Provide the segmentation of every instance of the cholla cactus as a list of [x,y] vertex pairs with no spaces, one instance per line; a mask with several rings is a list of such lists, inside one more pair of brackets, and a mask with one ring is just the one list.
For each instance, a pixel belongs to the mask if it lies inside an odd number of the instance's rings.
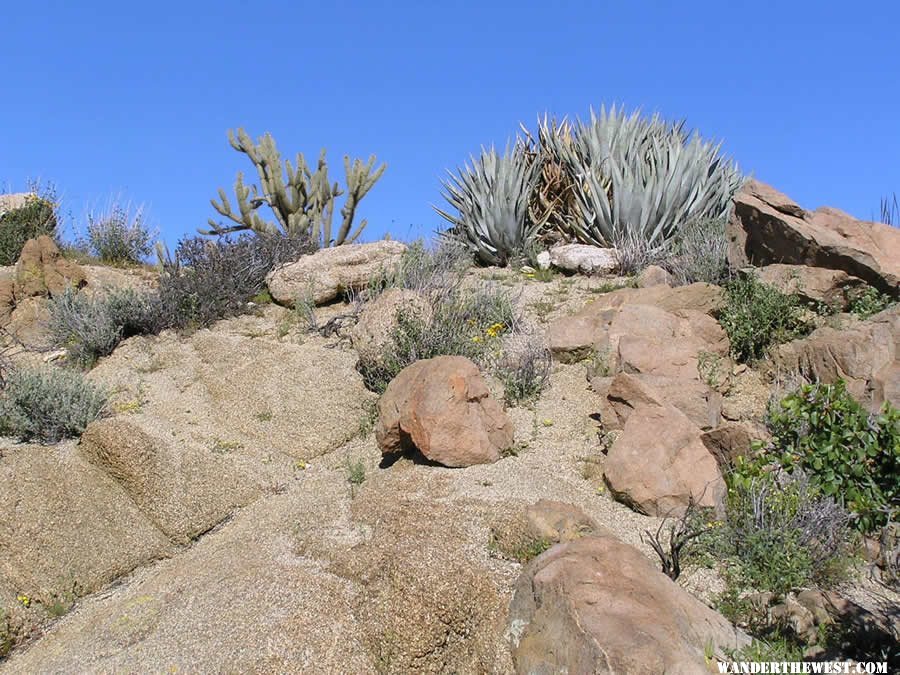
[[[233,148],[247,155],[256,167],[260,181],[260,188],[245,185],[243,173],[239,172],[234,187],[238,211],[234,211],[223,188],[219,190],[219,200],[211,199],[211,204],[219,214],[232,221],[234,225],[224,226],[210,219],[210,230],[201,230],[201,234],[221,234],[250,230],[257,233],[282,234],[289,236],[307,235],[323,247],[355,241],[368,223],[365,219],[351,232],[357,205],[385,171],[385,163],[375,169],[376,158],[373,154],[365,164],[359,159],[344,158],[347,187],[346,200],[340,211],[342,220],[336,235],[332,239],[332,223],[336,198],[344,194],[336,182],[332,186],[329,182],[325,148],[321,153],[314,172],[301,153],[297,154],[295,164],[286,159],[283,164],[272,135],[267,133],[255,144],[243,129],[238,129],[236,134],[229,130],[229,141]],[[276,219],[275,223],[264,219],[257,210],[264,205],[269,206]]]

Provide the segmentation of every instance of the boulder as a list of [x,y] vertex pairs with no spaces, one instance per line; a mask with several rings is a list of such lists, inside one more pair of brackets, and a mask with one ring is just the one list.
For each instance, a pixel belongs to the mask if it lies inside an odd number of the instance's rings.
[[426,321],[430,320],[432,313],[431,307],[426,297],[412,290],[393,288],[385,291],[374,300],[365,305],[359,315],[358,320],[350,332],[351,343],[358,354],[362,363],[371,364],[381,363],[386,350],[390,345],[393,331],[397,325],[398,312],[402,311],[420,317]]
[[733,467],[737,457],[747,456],[751,451],[753,442],[757,440],[766,440],[770,437],[764,426],[745,422],[726,422],[716,428],[705,431],[701,437],[702,442],[715,457],[720,469],[723,473]]
[[571,541],[592,534],[599,533],[606,534],[606,530],[598,525],[596,521],[584,513],[582,509],[572,504],[548,499],[542,499],[522,509],[501,509],[494,515],[491,527],[491,540],[493,548],[509,559],[525,562],[533,552],[556,543]]
[[4,327],[10,322],[15,306],[15,283],[14,279],[0,279],[0,328]]
[[718,425],[721,419],[722,397],[703,382],[671,377],[623,373],[619,373],[608,384],[598,380],[596,388],[592,379],[592,388],[605,396],[614,416],[610,421],[609,428],[622,429],[633,411],[641,405],[671,405],[683,413],[696,425],[701,429],[710,429]]
[[742,268],[749,264],[760,266],[780,263],[840,270],[859,278],[882,291],[897,296],[900,292],[900,230],[885,224],[861,221],[836,209],[825,207],[812,212],[806,211],[786,196],[770,186],[750,179],[736,196],[727,228],[729,242],[728,259],[732,268]]
[[[649,306],[656,317],[660,315],[657,310],[677,314],[682,319],[681,323],[696,324],[689,332],[698,332],[704,339],[722,343],[725,334],[712,316],[724,303],[723,289],[703,282],[688,285],[672,288],[662,285],[645,288],[623,288],[603,295],[574,314],[556,319],[548,328],[548,342],[554,357],[563,362],[573,362],[583,359],[593,351],[610,348],[608,333],[610,326],[622,310],[631,306]],[[661,336],[678,321],[670,317],[664,321],[667,328],[658,330],[652,326],[643,327],[640,333],[646,336],[655,335]],[[714,350],[721,351],[721,343]]]
[[[415,497],[415,484],[389,471],[404,491],[380,494],[374,489],[354,498],[352,508],[353,519],[371,533],[355,546],[343,546],[328,570],[338,578],[352,580],[358,590],[354,610],[355,623],[345,627],[366,644],[376,666],[352,671],[339,667],[334,672],[447,673],[510,673],[510,658],[503,638],[508,602],[508,577],[499,574],[491,560],[479,555],[484,549],[483,539],[472,545],[469,530],[477,519],[471,504],[460,501]],[[322,672],[315,661],[312,670]]]
[[703,443],[701,429],[672,405],[651,403],[638,405],[629,415],[622,430],[609,450],[604,467],[604,478],[614,498],[644,514],[659,516],[680,516],[692,500],[699,506],[718,508],[724,495],[725,485],[716,460]]
[[636,284],[638,288],[646,288],[656,286],[672,286],[672,281],[671,276],[668,271],[661,267],[656,265],[650,265],[641,271],[636,278]]
[[532,561],[519,578],[510,608],[508,632],[516,673],[620,673],[656,675],[660,673],[699,673],[708,671],[706,656],[710,650],[715,658],[726,660],[726,651],[748,644],[749,638],[666,576],[637,549],[611,536],[586,536],[555,546]]
[[831,383],[843,378],[849,392],[873,412],[878,410],[885,400],[896,406],[900,405],[900,311],[900,306],[895,305],[864,321],[856,322],[846,328],[838,329],[826,326],[818,328],[805,338],[781,345],[773,351],[772,362],[776,371],[799,374],[809,381]]
[[466,358],[458,356],[441,356],[416,362],[403,370],[392,380],[377,405],[378,415],[376,438],[383,454],[387,455],[416,448],[427,459],[449,467],[461,467],[498,461],[503,451],[511,447],[514,441],[513,426],[502,407],[490,394],[486,383],[475,364]]
[[864,281],[843,271],[816,267],[808,267],[800,265],[773,264],[754,270],[761,282],[776,288],[785,294],[796,295],[808,302],[823,303],[829,307],[841,311],[847,310],[854,293],[866,286]]
[[618,256],[615,248],[604,248],[583,244],[565,244],[550,249],[549,253],[552,266],[567,272],[589,275],[610,273],[618,267]]
[[530,534],[536,538],[555,543],[571,541],[592,533],[601,532],[602,528],[579,508],[571,504],[553,500],[542,499],[526,508],[525,516]]
[[52,447],[20,445],[0,451],[0,571],[0,586],[7,584],[37,601],[48,604],[75,591],[80,594],[96,591],[120,576],[151,560],[170,555],[175,549],[161,531],[136,507],[120,484],[65,445]]
[[[151,337],[135,337],[124,341],[89,373],[89,378],[115,393],[111,405],[140,403],[139,413],[127,417],[155,438],[170,435],[173,446],[198,446],[181,452],[187,457],[209,458],[210,447],[216,447],[214,456],[236,462],[243,481],[263,489],[279,478],[280,462],[308,461],[339,447],[358,434],[360,421],[368,416],[374,397],[356,370],[356,355],[350,350],[328,348],[326,340],[310,337],[302,344],[278,339],[273,319],[249,315],[223,321],[184,338],[170,332]],[[193,465],[185,460],[178,469],[190,472]],[[273,317],[285,314],[282,308],[270,307]]]
[[536,259],[536,263],[539,269],[545,270],[550,269],[551,265],[551,256],[549,251],[542,251],[537,254]]
[[12,193],[0,195],[0,217],[2,217],[6,212],[20,209],[27,205],[30,199],[34,198],[34,193]]
[[111,418],[91,422],[82,435],[78,451],[89,461],[106,472],[123,487],[131,501],[141,509],[147,518],[176,543],[185,544],[222,521],[237,507],[246,505],[261,495],[262,490],[240,472],[231,460],[222,453],[216,453],[215,449],[192,444],[173,444],[163,436],[154,436],[136,423],[124,418]]
[[16,265],[15,295],[17,300],[32,297],[53,297],[60,294],[68,288],[79,288],[86,283],[85,274],[78,264],[64,258],[52,238],[46,235],[42,235],[37,238],[28,240],[25,244]]
[[402,242],[383,240],[377,242],[361,244],[348,244],[320,249],[314,253],[302,256],[299,260],[280,266],[268,274],[266,280],[270,293],[274,300],[286,306],[292,307],[298,299],[308,299],[318,306],[340,298],[344,293],[362,290],[381,273],[391,271],[399,262],[406,247]]
[[724,355],[728,353],[728,339],[720,325],[709,315],[697,310],[685,309],[667,310],[654,305],[626,303],[617,307],[605,308],[601,305],[590,305],[577,314],[555,320],[548,328],[548,343],[553,356],[564,363],[582,360],[593,352],[605,355],[613,372],[621,371],[693,379],[699,379],[698,365],[701,352]]
[[10,315],[5,329],[27,348],[40,350],[45,348],[50,344],[49,325],[51,316],[50,309],[50,302],[46,297],[37,296],[19,299]]

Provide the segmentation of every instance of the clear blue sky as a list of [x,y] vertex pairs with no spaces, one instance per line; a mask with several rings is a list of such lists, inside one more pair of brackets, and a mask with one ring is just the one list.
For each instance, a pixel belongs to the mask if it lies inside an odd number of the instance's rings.
[[2,3],[0,137],[0,185],[19,190],[34,176],[55,181],[78,226],[88,205],[102,204],[114,192],[148,205],[151,221],[170,243],[215,215],[208,203],[221,185],[230,191],[237,170],[256,175],[247,158],[228,147],[226,130],[243,125],[254,137],[271,130],[285,156],[302,151],[312,160],[327,146],[333,176],[343,180],[342,155],[376,156],[390,167],[360,207],[370,222],[369,239],[389,231],[398,239],[430,232],[442,223],[429,204],[440,204],[440,178],[483,144],[504,144],[522,121],[532,125],[539,112],[585,117],[591,105],[618,102],[686,121],[706,136],[718,139],[743,168],[809,207],[829,203],[866,219],[876,213],[880,197],[900,189],[900,9],[897,2],[630,2],[531,2],[344,2],[124,1],[49,2],[33,1]]

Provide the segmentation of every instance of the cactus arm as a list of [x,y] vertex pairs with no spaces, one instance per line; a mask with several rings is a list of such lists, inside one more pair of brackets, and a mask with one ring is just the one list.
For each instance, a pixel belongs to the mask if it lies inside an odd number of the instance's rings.
[[[349,156],[344,156],[344,163],[347,183],[349,191],[344,205],[341,210],[342,222],[334,245],[340,245],[346,241],[351,229],[356,209],[360,201],[371,189],[384,172],[387,164],[383,164],[373,171],[376,160],[375,155],[371,155],[365,166],[358,158],[351,164]],[[364,219],[348,240],[354,242],[368,223]]]

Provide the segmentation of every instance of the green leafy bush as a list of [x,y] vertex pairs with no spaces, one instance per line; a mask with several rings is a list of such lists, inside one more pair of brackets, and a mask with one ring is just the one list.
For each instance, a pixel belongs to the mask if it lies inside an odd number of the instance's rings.
[[117,265],[138,264],[144,261],[153,251],[153,241],[156,234],[150,231],[145,222],[143,207],[137,207],[133,211],[129,204],[125,206],[113,202],[104,214],[88,214],[88,223],[83,248],[104,263]]
[[743,364],[763,358],[772,346],[801,337],[809,333],[812,327],[804,317],[802,308],[796,296],[786,295],[774,288],[761,282],[755,275],[749,274],[736,277],[726,284],[726,297],[724,306],[716,317],[729,337],[732,357]]
[[190,237],[180,241],[174,256],[167,256],[164,261],[159,287],[160,302],[170,328],[194,328],[205,327],[220,319],[246,312],[247,303],[265,289],[265,278],[268,272],[279,264],[293,261],[315,249],[315,243],[306,235],[252,235],[246,234],[234,239],[223,237],[213,240],[202,237]]
[[54,345],[66,349],[69,362],[89,368],[99,358],[110,354],[122,340],[135,335],[153,334],[165,326],[166,320],[159,298],[155,293],[138,291],[131,288],[114,288],[101,295],[90,297],[82,292],[67,290],[64,294],[53,299],[50,306],[50,334]]
[[9,374],[0,393],[0,427],[4,434],[12,435],[24,441],[35,440],[42,443],[54,443],[64,438],[79,436],[90,422],[100,417],[106,406],[107,396],[104,390],[88,382],[80,372],[46,367],[16,369]]
[[884,524],[890,519],[896,520],[900,491],[900,411],[886,403],[879,415],[870,414],[847,392],[843,381],[833,384],[807,385],[786,397],[770,413],[768,423],[773,436],[767,452],[789,471],[801,470],[808,473],[812,482],[826,495],[842,500],[856,516],[856,526],[866,533]]
[[16,264],[26,240],[43,235],[47,235],[55,239],[57,234],[57,207],[52,189],[41,195],[29,194],[23,206],[4,211],[0,210],[0,265],[6,266]]
[[862,319],[866,319],[882,311],[893,304],[894,300],[888,295],[871,286],[866,286],[850,298],[848,311]]

